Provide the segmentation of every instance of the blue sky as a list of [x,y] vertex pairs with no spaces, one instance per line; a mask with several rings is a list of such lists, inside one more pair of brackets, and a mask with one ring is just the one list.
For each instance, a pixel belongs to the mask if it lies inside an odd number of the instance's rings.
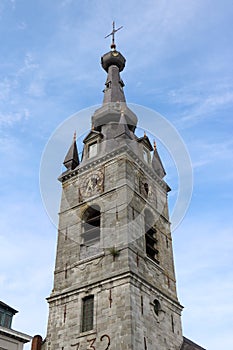
[[[174,252],[179,299],[185,307],[183,314],[183,329],[186,336],[211,350],[233,348],[233,306],[232,300],[233,290],[232,254],[233,238],[232,191],[233,169],[232,155],[233,147],[232,135],[233,129],[233,47],[233,6],[231,1],[204,0],[104,1],[87,1],[61,0],[53,1],[0,0],[0,160],[1,164],[0,241],[0,281],[1,299],[20,311],[13,324],[14,328],[29,334],[46,334],[47,306],[45,299],[50,293],[52,286],[56,241],[56,229],[46,213],[41,198],[39,182],[41,158],[46,144],[58,126],[79,111],[101,103],[106,74],[99,65],[101,55],[109,50],[109,39],[103,39],[111,30],[111,20],[124,27],[117,35],[117,47],[127,59],[126,67],[122,75],[127,101],[147,107],[160,113],[178,130],[189,152],[194,176],[192,200],[183,221],[173,233]],[[174,164],[161,146],[161,155],[167,171],[167,181],[174,191],[170,195],[171,208],[178,190],[178,179]],[[73,129],[66,136],[64,150],[53,157],[62,160],[72,139]],[[78,134],[90,125],[88,115],[85,120],[79,118],[76,129]],[[53,179],[59,191],[58,173]]]

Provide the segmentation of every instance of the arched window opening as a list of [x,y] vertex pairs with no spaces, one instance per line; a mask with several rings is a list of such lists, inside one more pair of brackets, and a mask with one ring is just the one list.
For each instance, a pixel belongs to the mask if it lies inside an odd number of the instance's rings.
[[153,302],[153,306],[155,314],[158,316],[160,311],[161,311],[161,307],[160,303],[156,298]]
[[93,294],[82,299],[82,322],[81,331],[84,332],[89,331],[93,329],[94,311],[94,298]]
[[83,215],[83,231],[82,235],[83,239],[83,244],[88,246],[96,243],[100,238],[100,217],[101,219],[100,212],[100,207],[97,205],[93,206],[92,206],[87,209],[86,210]]
[[153,215],[150,211],[146,209],[145,212],[145,218],[144,216],[145,224],[145,233],[146,249],[146,253],[149,258],[153,260],[157,263],[159,264],[159,253],[158,248],[157,231],[154,226],[154,219]]

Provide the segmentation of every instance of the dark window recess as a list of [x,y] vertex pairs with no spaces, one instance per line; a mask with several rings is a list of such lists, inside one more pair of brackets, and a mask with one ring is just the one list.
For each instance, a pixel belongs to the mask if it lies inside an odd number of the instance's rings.
[[159,250],[158,252],[157,246],[156,229],[152,227],[153,228],[149,228],[146,232],[146,254],[157,263],[159,263],[158,256]]
[[154,311],[157,316],[158,316],[161,309],[161,306],[158,300],[156,298],[153,303]]
[[144,310],[143,297],[142,295],[141,297],[141,314],[143,315]]
[[9,314],[4,312],[0,311],[0,326],[6,327],[7,328],[11,328],[12,317],[13,316]]
[[173,334],[175,331],[174,326],[174,322],[173,315],[171,315],[171,322],[172,330]]
[[5,320],[4,325],[6,328],[10,328],[11,324],[12,317],[10,315],[6,314],[5,316]]
[[93,329],[93,325],[94,307],[94,296],[92,295],[84,298],[83,297],[82,314],[82,332],[85,332]]
[[3,326],[4,322],[4,314],[1,310],[0,312],[0,325]]
[[150,212],[146,212],[145,215],[145,234],[146,248],[146,252],[147,256],[157,263],[159,264],[159,252],[157,248],[158,248],[157,232],[156,230],[153,226],[153,218],[151,213]]
[[145,336],[144,339],[144,350],[147,350],[147,344]]
[[83,241],[84,245],[90,245],[96,243],[100,238],[100,211],[98,206],[94,206],[96,207],[91,207],[86,210],[83,216],[83,232],[81,236],[83,237]]
[[111,81],[107,81],[109,82],[105,82],[107,83],[105,84],[107,89],[111,88]]
[[148,183],[144,183],[144,189],[146,193],[147,195],[149,191],[149,187]]

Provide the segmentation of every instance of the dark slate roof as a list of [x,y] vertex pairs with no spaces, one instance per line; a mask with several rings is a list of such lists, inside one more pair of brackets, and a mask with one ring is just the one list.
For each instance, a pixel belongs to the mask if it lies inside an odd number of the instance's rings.
[[152,161],[152,166],[155,171],[160,178],[163,178],[166,174],[166,172],[164,168],[161,160],[157,150],[156,145],[154,147],[154,151]]
[[70,169],[72,170],[76,168],[79,164],[78,150],[77,149],[76,141],[74,140],[71,146],[68,151],[63,163],[66,168],[70,170]]
[[19,312],[8,305],[1,301],[0,302],[0,306],[3,310],[8,311],[9,311],[13,314],[17,314],[15,313]]
[[126,61],[125,57],[118,51],[116,50],[111,50],[111,51],[105,54],[101,57],[101,64],[104,70],[108,73],[109,67],[112,66],[117,66],[119,70],[119,72],[123,71]]
[[95,139],[96,137],[100,137],[102,138],[103,136],[101,132],[95,130],[91,130],[85,138],[84,137],[83,143],[85,143],[91,140],[91,139]]
[[109,67],[108,72],[106,83],[105,82],[106,87],[104,90],[104,96],[103,103],[120,102],[124,102],[126,101],[123,90],[124,84],[120,77],[119,70],[117,66],[113,65]]
[[193,342],[187,338],[183,337],[183,343],[181,349],[182,350],[207,350],[202,347]]
[[153,148],[149,139],[145,134],[144,136],[137,139],[138,142],[140,143],[144,143],[145,147],[146,145],[149,150],[150,152],[151,150],[152,152]]
[[124,113],[121,113],[121,115],[118,126],[117,127],[115,138],[120,137],[126,137],[131,138],[130,132],[125,118]]

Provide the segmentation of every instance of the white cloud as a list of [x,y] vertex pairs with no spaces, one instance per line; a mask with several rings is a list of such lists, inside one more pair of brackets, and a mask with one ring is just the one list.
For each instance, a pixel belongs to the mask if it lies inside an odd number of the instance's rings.
[[34,55],[30,52],[27,52],[25,55],[22,67],[16,72],[16,77],[22,77],[23,75],[29,71],[31,71],[36,70],[39,66],[35,61]]
[[22,110],[17,112],[13,112],[12,114],[6,114],[0,113],[0,126],[11,126],[16,123],[23,122],[21,121],[26,120],[29,118],[30,114],[29,110],[26,108]]
[[73,0],[63,0],[62,2],[61,0],[61,5],[59,6],[63,7],[67,6],[73,3]]
[[15,4],[16,0],[6,0],[6,2],[2,1],[0,3],[0,20],[6,10],[8,5],[10,5],[11,10],[15,10]]
[[12,9],[15,9],[16,1],[17,0],[8,0],[11,4],[12,5]]
[[0,127],[11,127],[15,124],[20,122],[25,121],[31,116],[28,97],[37,97],[43,95],[43,88],[42,79],[37,79],[38,73],[38,65],[35,61],[31,53],[27,53],[24,58],[23,63],[20,67],[15,66],[11,67],[11,71],[5,75],[0,82],[0,98],[1,104],[0,123]]
[[[211,142],[207,140],[201,140],[199,139],[189,143],[189,145],[192,150],[193,155],[193,159],[192,166],[195,168],[203,167],[211,163],[215,165],[220,164],[228,165],[228,170],[232,169],[231,168],[231,164],[233,148],[233,140],[227,140],[215,142]],[[229,163],[226,162],[229,161]],[[223,170],[222,166],[221,167]]]
[[[183,317],[183,322],[184,334],[205,347],[215,349],[231,348],[232,336],[232,315],[233,309],[231,300],[233,275],[232,270],[229,269],[233,262],[232,253],[233,240],[232,229],[232,219],[223,224],[219,217],[212,215],[212,223],[207,217],[198,215],[196,218],[194,214],[185,220],[173,238],[175,249],[176,270],[178,285],[178,295],[181,302],[184,306]],[[221,344],[223,335],[224,333],[224,344],[229,345],[225,347]]]
[[3,81],[0,81],[0,100],[1,102],[6,101],[9,97],[10,92],[12,88],[12,85],[15,85],[14,81],[10,81],[8,78],[4,78]]
[[197,122],[201,120],[199,119],[205,119],[206,117],[210,117],[213,113],[233,105],[233,91],[225,91],[227,92],[223,92],[220,96],[218,93],[210,95],[204,98],[200,99],[199,103],[197,103],[194,107],[194,108],[191,107],[190,111],[185,114],[186,115],[181,116],[180,123],[182,123],[188,121]]
[[30,96],[37,97],[43,97],[45,95],[44,86],[44,82],[40,79],[36,79],[33,81],[31,81],[27,91]]
[[229,78],[220,78],[216,75],[215,80],[216,81],[210,80],[208,76],[205,81],[196,79],[194,82],[178,89],[173,89],[168,91],[167,95],[171,103],[176,105],[181,108],[182,106],[182,110],[180,113],[176,122],[181,128],[192,125],[211,117],[213,118],[213,114],[224,110],[233,106],[233,86],[232,82],[229,82]]

